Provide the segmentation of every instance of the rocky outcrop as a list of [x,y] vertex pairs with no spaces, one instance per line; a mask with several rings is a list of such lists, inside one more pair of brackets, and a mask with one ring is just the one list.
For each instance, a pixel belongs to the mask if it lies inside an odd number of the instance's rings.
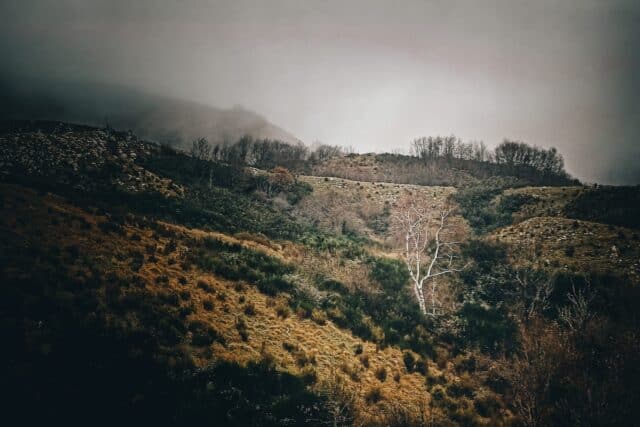
[[160,177],[141,166],[142,162],[161,150],[158,145],[140,140],[130,133],[117,132],[107,129],[81,128],[60,124],[51,130],[27,129],[9,131],[0,135],[0,175],[3,179],[12,178],[51,180],[57,183],[71,185],[75,188],[86,191],[113,187],[129,192],[157,192],[171,197],[183,195],[184,189],[169,179]]

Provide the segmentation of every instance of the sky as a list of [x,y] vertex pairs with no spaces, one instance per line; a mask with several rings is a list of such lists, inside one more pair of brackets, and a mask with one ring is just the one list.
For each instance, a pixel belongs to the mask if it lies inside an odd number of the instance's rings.
[[615,184],[640,184],[640,2],[632,0],[496,1],[359,0],[181,1],[1,0],[0,5],[0,72],[17,82],[21,77],[106,82],[225,108],[239,105],[255,111],[305,141],[352,146],[361,152],[407,149],[411,140],[419,136],[455,134],[464,140],[481,140],[493,147],[507,137],[543,147],[556,147],[564,154],[567,171],[585,181]]

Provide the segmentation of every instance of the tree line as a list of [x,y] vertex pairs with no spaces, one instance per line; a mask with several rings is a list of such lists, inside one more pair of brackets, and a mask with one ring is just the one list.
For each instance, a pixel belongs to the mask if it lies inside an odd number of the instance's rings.
[[[510,176],[531,180],[536,183],[561,184],[571,182],[571,178],[564,169],[564,161],[562,155],[554,148],[545,149],[518,141],[505,140],[492,150],[482,141],[465,142],[455,136],[420,137],[413,140],[410,147],[410,155],[401,157],[418,159],[422,167],[443,169],[452,168],[469,171],[473,175],[484,177],[493,175]],[[191,154],[195,159],[220,162],[233,166],[248,166],[263,169],[272,169],[279,165],[293,171],[304,172],[314,165],[323,163],[333,158],[346,156],[353,153],[353,149],[349,149],[335,145],[317,144],[312,149],[300,143],[292,144],[277,140],[265,139],[256,139],[249,136],[245,136],[233,143],[212,144],[202,137],[192,142]]]
[[290,144],[278,140],[262,139],[255,139],[250,136],[244,136],[234,143],[223,142],[223,144],[213,145],[203,138],[193,141],[191,151],[192,156],[200,160],[209,160],[221,162],[236,166],[251,166],[266,169],[282,166],[291,169],[300,168],[309,157],[309,149],[302,144]]
[[430,161],[438,159],[450,159],[469,160],[492,163],[514,167],[526,167],[553,174],[564,174],[564,160],[561,154],[554,147],[547,149],[529,145],[523,142],[506,139],[491,152],[483,142],[464,142],[455,136],[437,137],[423,137],[412,140],[411,154],[425,161]]

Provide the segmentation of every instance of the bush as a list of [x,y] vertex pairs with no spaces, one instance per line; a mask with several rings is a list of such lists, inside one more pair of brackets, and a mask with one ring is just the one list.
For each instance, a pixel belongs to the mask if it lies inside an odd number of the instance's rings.
[[255,305],[253,303],[249,303],[245,305],[244,309],[244,313],[249,316],[254,316],[256,313]]
[[317,375],[316,371],[312,368],[308,367],[310,368],[305,368],[301,373],[301,379],[304,384],[308,386],[315,384],[317,381]]
[[355,355],[359,355],[363,353],[363,348],[362,344],[359,343],[354,346],[354,353]]
[[411,352],[405,351],[403,354],[403,362],[408,373],[412,373],[414,371],[415,365],[416,360]]
[[206,311],[211,311],[214,309],[214,305],[212,300],[208,299],[204,299],[202,303],[203,307]]
[[240,247],[234,247],[233,251],[221,251],[220,247],[225,247],[226,244],[214,243],[217,249],[212,252],[201,247],[195,249],[190,256],[193,262],[201,268],[212,272],[230,280],[245,280],[258,286],[261,291],[269,296],[292,289],[292,284],[283,277],[293,271],[293,267],[282,263],[276,259],[259,252]]
[[369,356],[365,354],[361,354],[359,358],[360,362],[364,367],[368,369],[370,367],[370,363]]
[[336,280],[330,279],[329,279],[322,281],[320,284],[320,288],[325,290],[336,291],[334,292],[344,293],[348,292],[348,290],[346,286],[342,283]]
[[290,353],[294,353],[293,352],[298,350],[298,346],[289,342],[284,341],[282,344],[283,349]]
[[311,319],[317,324],[322,326],[326,324],[327,320],[327,316],[325,312],[314,308],[312,311],[311,315]]
[[287,200],[289,204],[294,205],[300,202],[303,198],[312,193],[313,187],[309,184],[305,182],[297,182],[290,186],[287,192]]
[[210,345],[214,342],[218,342],[224,345],[226,344],[224,338],[219,334],[217,330],[201,321],[193,321],[189,323],[189,329],[192,333],[192,343],[197,346],[206,346]]
[[168,276],[163,274],[163,275],[156,276],[155,281],[157,284],[161,285],[165,285],[169,283],[169,279]]
[[431,390],[431,396],[435,401],[440,402],[446,399],[447,396],[444,387],[440,385],[435,385]]
[[386,292],[396,292],[404,288],[409,280],[409,274],[405,264],[401,261],[393,259],[379,258],[372,258],[369,259],[369,263],[371,267],[369,275],[375,281],[379,283]]
[[282,304],[278,304],[276,307],[276,312],[277,316],[284,319],[288,318],[291,313],[291,312],[290,308],[286,305]]
[[493,205],[492,202],[496,196],[502,194],[503,190],[514,184],[504,180],[488,179],[467,187],[460,190],[453,196],[456,202],[460,205],[462,214],[476,232],[480,234],[485,233],[497,228],[511,224],[513,220],[512,214],[520,209],[524,205],[532,202],[536,199],[528,195],[520,194],[503,195],[497,205]]
[[476,304],[469,302],[464,304],[458,314],[463,323],[463,334],[467,343],[476,343],[483,352],[495,353],[505,349],[509,351],[515,348],[516,342],[517,330],[513,321],[503,309]]
[[203,280],[198,280],[197,285],[197,287],[203,290],[208,293],[214,292],[213,291],[213,289],[211,285],[207,282]]
[[249,337],[246,324],[243,318],[239,318],[236,322],[236,329],[238,332],[241,338],[244,342],[248,341]]
[[600,187],[583,191],[573,200],[566,205],[565,210],[565,214],[570,218],[626,227],[633,228],[640,228],[640,187],[618,187],[600,186]]
[[375,387],[367,391],[367,392],[364,397],[367,404],[373,404],[377,403],[383,399],[383,396],[381,391],[379,387]]

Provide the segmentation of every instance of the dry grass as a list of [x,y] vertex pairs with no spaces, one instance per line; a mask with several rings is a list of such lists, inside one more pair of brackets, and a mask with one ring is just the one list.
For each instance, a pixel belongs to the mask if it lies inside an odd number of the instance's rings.
[[[391,404],[387,399],[402,403],[404,407],[417,411],[424,407],[429,396],[423,375],[405,372],[400,349],[391,347],[379,351],[373,343],[364,341],[326,321],[320,322],[291,315],[285,317],[278,315],[278,309],[287,304],[283,295],[272,299],[261,293],[253,286],[240,286],[182,263],[189,248],[186,242],[195,237],[203,237],[213,234],[165,223],[160,224],[164,232],[127,224],[123,225],[123,233],[104,233],[97,225],[106,219],[75,207],[52,195],[41,196],[22,187],[2,185],[3,202],[2,223],[3,230],[18,234],[27,241],[37,241],[41,244],[61,246],[76,245],[80,253],[101,263],[110,272],[123,277],[131,274],[130,257],[133,252],[145,253],[145,261],[138,273],[140,282],[136,287],[146,292],[175,294],[177,300],[192,306],[194,311],[183,320],[188,323],[199,322],[212,327],[224,338],[226,345],[216,342],[205,348],[186,342],[178,345],[197,365],[202,366],[222,358],[242,363],[271,356],[280,370],[307,375],[312,368],[320,383],[335,375],[339,366],[350,366],[355,375],[340,373],[347,387],[355,392],[358,421],[366,424],[383,420]],[[299,248],[289,243],[266,245],[253,240],[213,233],[217,237],[284,259],[297,258]],[[381,398],[374,404],[365,403],[367,391],[379,387]],[[377,373],[384,368],[390,378],[397,377],[398,381],[388,380],[381,382]],[[296,344],[296,351],[292,353],[283,348],[284,342]],[[362,355],[356,357],[353,348],[362,346]],[[367,359],[367,368],[358,359],[364,355]],[[28,223],[20,223],[19,218],[29,218]],[[250,302],[252,309],[247,311]]]
[[514,265],[579,272],[590,272],[607,273],[628,277],[640,283],[640,242],[637,231],[621,227],[609,226],[598,223],[555,217],[537,217],[496,231],[488,237],[506,243],[510,246],[510,256]]
[[[394,247],[393,236],[394,227],[393,214],[395,208],[404,204],[410,199],[415,198],[430,205],[435,209],[441,209],[455,191],[455,187],[409,185],[379,182],[361,182],[338,178],[326,178],[311,176],[302,176],[301,180],[310,184],[313,188],[312,197],[304,198],[295,209],[295,213],[310,222],[316,224],[322,228],[341,233],[344,223],[348,229],[379,243],[386,247]],[[387,218],[381,217],[388,222],[388,230],[381,233],[375,231],[372,227],[372,220],[382,214],[387,209],[390,214]]]
[[569,187],[526,187],[515,189],[509,189],[504,192],[505,196],[516,194],[521,194],[530,196],[535,199],[535,203],[526,204],[517,212],[513,214],[514,223],[518,223],[530,218],[545,216],[562,216],[566,205],[576,198],[581,192],[585,191],[585,187],[579,186],[571,186]]

